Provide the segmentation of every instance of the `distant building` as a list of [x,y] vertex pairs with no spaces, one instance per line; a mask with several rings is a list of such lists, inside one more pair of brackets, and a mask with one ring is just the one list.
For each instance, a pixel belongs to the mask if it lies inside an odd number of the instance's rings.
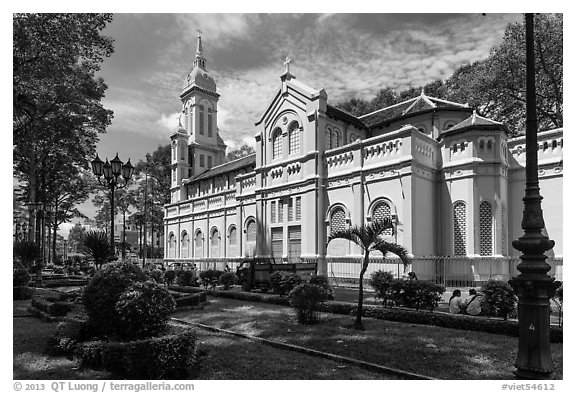
[[[504,124],[479,116],[468,105],[430,97],[424,91],[414,98],[357,118],[328,104],[328,93],[298,81],[290,72],[288,62],[277,93],[256,123],[256,154],[224,163],[225,146],[217,131],[218,97],[215,80],[207,72],[199,36],[196,58],[180,95],[183,104],[180,127],[171,135],[172,157],[171,203],[165,206],[165,258],[172,260],[193,260],[234,258],[250,256],[318,260],[320,272],[326,272],[326,257],[360,255],[360,250],[350,242],[339,240],[325,245],[331,231],[389,216],[395,223],[395,231],[387,234],[416,256],[497,257],[518,256],[519,252],[510,243],[522,235],[521,223],[524,189],[525,137],[511,138]],[[538,134],[539,174],[547,236],[557,241],[551,255],[562,257],[563,129]]]

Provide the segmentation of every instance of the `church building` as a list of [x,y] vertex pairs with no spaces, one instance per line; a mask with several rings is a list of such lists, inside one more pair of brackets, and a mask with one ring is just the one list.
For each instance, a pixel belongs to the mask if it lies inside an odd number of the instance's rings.
[[[329,105],[327,92],[299,81],[291,72],[289,58],[280,79],[277,92],[255,123],[256,153],[230,162],[225,161],[225,146],[217,126],[219,97],[216,82],[208,72],[199,35],[193,68],[186,78],[181,92],[182,112],[179,127],[171,136],[172,164],[171,202],[165,206],[165,260],[193,262],[199,266],[212,261],[237,261],[246,257],[273,257],[277,262],[296,260],[317,262],[319,273],[327,274],[328,260],[361,255],[360,249],[344,239],[326,244],[330,231],[364,223],[383,217],[391,217],[396,227],[386,235],[409,250],[416,257],[500,258],[519,256],[510,244],[524,233],[521,228],[524,189],[525,137],[510,138],[510,131],[502,123],[480,116],[466,104],[447,101],[429,96],[424,92],[406,101],[357,117]],[[547,235],[557,243],[550,256],[562,257],[562,182],[563,129],[541,132],[538,137],[539,176]]]

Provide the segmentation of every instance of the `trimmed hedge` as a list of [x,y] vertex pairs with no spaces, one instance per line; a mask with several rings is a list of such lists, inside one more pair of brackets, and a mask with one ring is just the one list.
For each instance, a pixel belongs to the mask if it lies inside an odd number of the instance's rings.
[[200,294],[193,294],[191,295],[185,296],[173,299],[175,300],[176,308],[183,307],[199,306],[201,302],[201,298]]
[[142,340],[123,342],[110,342],[96,341],[80,343],[76,347],[75,355],[80,361],[82,366],[116,372],[126,377],[137,379],[181,379],[187,377],[195,366],[196,335],[190,329],[171,334]]
[[169,286],[168,288],[170,292],[189,293],[198,293],[200,296],[200,302],[204,304],[207,300],[206,295],[207,295],[207,291],[198,287],[189,287],[173,286]]
[[48,299],[38,296],[33,296],[31,302],[32,307],[49,314],[53,316],[64,316],[73,309],[74,305],[73,303],[65,301],[51,301]]

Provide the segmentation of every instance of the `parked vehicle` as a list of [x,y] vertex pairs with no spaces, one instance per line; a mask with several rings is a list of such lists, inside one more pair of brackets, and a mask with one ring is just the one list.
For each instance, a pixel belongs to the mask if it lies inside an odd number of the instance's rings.
[[244,291],[249,291],[256,288],[266,291],[270,289],[270,275],[274,272],[279,271],[283,271],[295,273],[307,281],[309,280],[312,275],[316,274],[317,267],[317,263],[276,263],[273,258],[256,258],[243,262],[237,269],[236,274],[238,278],[238,282]]
[[168,265],[168,268],[174,270],[195,270],[193,264],[188,262],[173,262]]

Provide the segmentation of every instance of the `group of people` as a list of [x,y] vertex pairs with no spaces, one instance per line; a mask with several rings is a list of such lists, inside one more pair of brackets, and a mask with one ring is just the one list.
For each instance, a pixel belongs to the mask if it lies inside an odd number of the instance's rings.
[[452,314],[466,314],[475,316],[481,314],[481,295],[477,293],[476,289],[473,288],[469,290],[469,296],[465,299],[461,299],[461,291],[458,289],[454,290],[452,295],[448,303],[449,305],[449,312]]

